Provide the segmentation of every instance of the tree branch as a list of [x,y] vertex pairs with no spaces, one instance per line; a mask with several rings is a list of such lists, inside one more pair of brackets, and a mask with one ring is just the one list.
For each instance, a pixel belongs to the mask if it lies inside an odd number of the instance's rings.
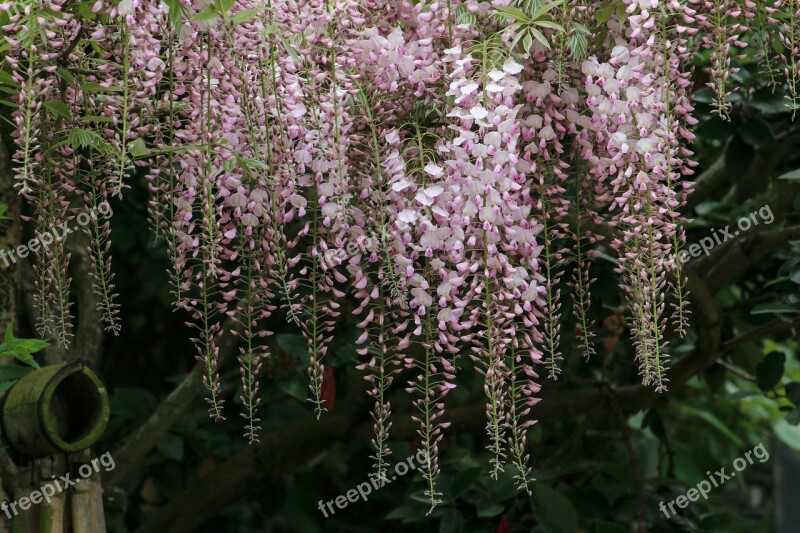
[[748,232],[742,234],[712,250],[708,257],[698,261],[697,271],[707,272],[704,277],[711,292],[716,292],[729,283],[741,272],[768,254],[785,247],[790,240],[795,239],[800,235],[800,225],[790,227]]
[[775,320],[747,331],[738,336],[723,343],[721,347],[721,355],[734,350],[739,346],[752,340],[757,339],[766,335],[800,327],[800,321],[795,321],[789,322],[781,320]]
[[725,171],[725,166],[724,149],[723,154],[703,172],[697,178],[694,184],[693,189],[686,202],[682,210],[687,213],[691,213],[695,207],[712,196],[716,190],[726,183],[727,179],[727,175]]

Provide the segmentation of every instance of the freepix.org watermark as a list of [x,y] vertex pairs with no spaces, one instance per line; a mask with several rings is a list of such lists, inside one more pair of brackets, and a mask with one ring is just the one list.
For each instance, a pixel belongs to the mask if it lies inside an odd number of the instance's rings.
[[766,225],[771,224],[775,218],[769,205],[765,205],[747,216],[739,218],[736,225],[738,229],[727,226],[721,229],[717,229],[713,230],[712,235],[704,237],[697,243],[695,243],[680,251],[678,255],[679,260],[685,264],[693,258],[696,258],[703,254],[708,256],[713,248],[739,235],[740,233],[745,232],[762,222]]
[[[26,244],[23,244],[11,249],[5,250],[0,249],[0,264],[3,268],[7,268],[16,263],[18,259],[26,258],[31,253],[36,253],[42,250],[47,250],[53,243],[62,241],[69,235],[78,229],[77,227],[69,227],[69,221],[64,221],[57,227],[49,231],[39,233]],[[110,206],[107,202],[102,202],[94,209],[82,212],[74,218],[80,228],[86,226],[91,222],[98,219],[107,220],[113,216],[113,212]]]
[[339,248],[331,248],[324,251],[322,255],[322,261],[327,267],[332,268],[358,253],[365,254],[373,253],[380,243],[378,235],[371,232],[368,234],[359,236],[348,242],[343,249]]
[[75,486],[83,480],[87,479],[100,472],[101,466],[107,472],[115,469],[115,462],[110,453],[106,453],[79,467],[77,471],[78,477],[73,479],[71,472],[57,478],[52,475],[52,480],[44,484],[37,490],[32,491],[29,496],[23,497],[10,503],[4,501],[0,503],[0,507],[8,519],[15,517],[22,511],[28,511],[34,506],[45,502],[49,503],[57,495]]
[[690,502],[697,502],[702,495],[704,500],[708,500],[708,495],[711,490],[720,486],[754,463],[753,458],[754,454],[761,464],[769,459],[769,454],[763,443],[759,443],[753,449],[748,451],[741,457],[736,458],[733,462],[733,467],[734,471],[726,472],[726,466],[713,473],[710,471],[705,472],[708,478],[697,483],[694,488],[689,489],[686,493],[666,503],[662,500],[659,504],[659,508],[668,520],[677,513],[674,507],[676,504],[679,509],[684,509],[688,506]]
[[423,465],[427,459],[427,455],[424,450],[420,450],[414,455],[409,457],[404,461],[397,463],[394,468],[394,475],[381,477],[374,473],[370,474],[370,481],[361,482],[355,489],[350,489],[345,495],[341,495],[332,500],[327,502],[319,501],[318,507],[326,519],[335,514],[334,505],[339,509],[343,510],[351,503],[355,503],[360,499],[366,502],[371,491],[381,488],[407,473],[416,469],[418,465]]

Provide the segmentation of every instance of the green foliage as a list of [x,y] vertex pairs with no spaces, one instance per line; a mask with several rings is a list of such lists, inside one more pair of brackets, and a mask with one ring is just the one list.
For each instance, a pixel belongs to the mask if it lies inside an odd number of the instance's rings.
[[552,20],[550,12],[563,5],[563,0],[551,2],[523,2],[529,5],[527,11],[516,7],[498,7],[494,9],[493,14],[500,21],[506,23],[504,30],[516,35],[509,46],[512,51],[521,43],[525,54],[530,52],[534,40],[538,41],[547,49],[551,49],[551,44],[542,32],[544,28],[562,32],[566,31],[563,27]]
[[5,333],[4,341],[0,346],[0,358],[12,357],[23,364],[21,365],[10,363],[0,364],[0,393],[9,389],[21,378],[31,371],[40,367],[32,355],[48,347],[48,342],[37,339],[19,339],[14,337],[13,330],[13,326],[9,324]]

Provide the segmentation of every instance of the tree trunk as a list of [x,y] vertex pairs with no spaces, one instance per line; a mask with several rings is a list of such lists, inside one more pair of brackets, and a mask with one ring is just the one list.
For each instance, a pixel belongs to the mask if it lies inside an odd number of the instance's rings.
[[[4,219],[0,221],[0,250],[9,250],[18,246],[21,239],[20,199],[13,187],[13,174],[11,170],[11,154],[6,144],[4,136],[0,136],[0,203],[8,206]],[[20,265],[10,262],[8,266],[0,259],[0,332],[4,332],[10,323],[16,330],[17,324],[17,312],[18,290],[20,286]],[[0,501],[7,501],[14,473],[9,470],[14,464],[7,457],[2,463],[2,472],[0,472]],[[10,531],[10,525],[5,516],[0,518],[0,533],[6,533]],[[0,359],[0,363],[7,362]]]

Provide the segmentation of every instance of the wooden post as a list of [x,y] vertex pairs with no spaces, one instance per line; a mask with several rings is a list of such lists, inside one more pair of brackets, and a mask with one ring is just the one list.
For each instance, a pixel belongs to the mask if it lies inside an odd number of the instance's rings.
[[96,474],[90,478],[84,479],[75,488],[70,497],[70,503],[72,518],[72,533],[96,533],[106,531],[105,518],[103,505],[102,492],[99,476]]
[[110,407],[107,391],[100,377],[82,361],[44,367],[26,375],[9,390],[3,402],[2,415],[2,428],[7,442],[22,454],[32,458],[38,458],[63,453],[77,452],[86,449],[99,439],[108,423]]

